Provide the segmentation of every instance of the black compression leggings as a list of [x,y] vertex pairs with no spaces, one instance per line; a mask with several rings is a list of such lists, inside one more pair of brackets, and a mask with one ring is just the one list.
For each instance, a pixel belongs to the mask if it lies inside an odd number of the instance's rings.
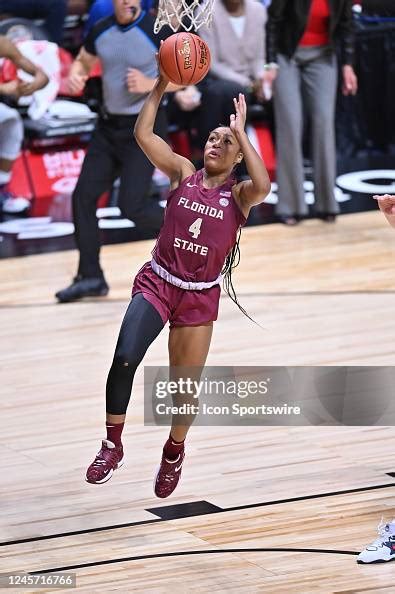
[[106,389],[106,412],[115,415],[121,415],[125,414],[129,403],[134,375],[148,348],[164,326],[161,316],[153,306],[144,298],[142,294],[138,293],[133,298],[129,305],[122,323],[111,368],[108,375]]

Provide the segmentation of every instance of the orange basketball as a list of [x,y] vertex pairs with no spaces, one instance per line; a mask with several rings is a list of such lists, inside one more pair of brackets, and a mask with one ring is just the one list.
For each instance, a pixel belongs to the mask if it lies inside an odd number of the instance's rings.
[[210,52],[207,44],[197,35],[187,32],[179,32],[168,37],[161,45],[159,52],[159,61],[160,67],[169,80],[176,84],[189,85],[195,84],[201,81],[206,75],[210,67]]

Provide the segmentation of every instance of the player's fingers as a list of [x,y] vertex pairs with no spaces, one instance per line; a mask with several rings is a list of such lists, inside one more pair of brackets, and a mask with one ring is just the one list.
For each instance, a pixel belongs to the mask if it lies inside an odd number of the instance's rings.
[[387,194],[383,195],[374,195],[373,198],[379,201],[391,201],[395,203],[395,196]]
[[240,93],[239,98],[239,103],[243,116],[247,115],[246,114],[247,108],[245,96],[244,94]]

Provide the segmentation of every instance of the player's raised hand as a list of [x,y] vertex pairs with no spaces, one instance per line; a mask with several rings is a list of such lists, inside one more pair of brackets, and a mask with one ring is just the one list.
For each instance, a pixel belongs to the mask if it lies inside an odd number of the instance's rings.
[[230,119],[230,128],[235,135],[244,133],[247,114],[247,106],[244,94],[239,93],[238,99],[234,98],[235,114],[231,114]]
[[377,200],[380,209],[384,214],[389,215],[395,215],[395,195],[392,195],[387,194],[383,195],[374,195],[373,198]]
[[[167,76],[161,66],[161,63],[159,57],[159,53],[158,51],[155,55],[158,69],[159,77],[159,81],[160,81],[167,84],[169,83],[169,80]],[[162,39],[160,43],[162,47],[163,41],[163,40]]]

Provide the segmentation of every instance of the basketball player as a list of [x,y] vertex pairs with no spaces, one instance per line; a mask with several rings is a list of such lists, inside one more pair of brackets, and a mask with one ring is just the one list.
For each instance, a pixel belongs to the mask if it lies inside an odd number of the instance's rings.
[[[168,80],[161,74],[143,106],[134,128],[136,140],[151,162],[170,178],[171,187],[167,202],[164,222],[152,254],[152,260],[141,268],[134,281],[132,297],[123,321],[106,387],[107,435],[94,461],[87,470],[86,480],[91,483],[104,483],[123,462],[123,451],[121,436],[135,372],[150,345],[168,321],[170,322],[169,347],[169,362],[172,369],[184,366],[204,367],[210,344],[213,328],[213,321],[217,319],[220,291],[221,269],[224,276],[224,284],[231,298],[238,304],[231,280],[231,273],[239,258],[239,230],[245,223],[251,207],[262,202],[270,190],[270,181],[264,164],[250,142],[244,129],[247,111],[245,97],[241,94],[234,101],[235,113],[230,116],[230,126],[220,125],[210,133],[204,151],[204,168],[197,171],[189,160],[173,152],[167,143],[153,132],[154,123]],[[184,442],[189,428],[188,424],[176,424],[174,417],[169,437],[164,446],[160,467],[156,476],[154,489],[157,496],[163,498],[171,495],[178,483],[184,458]],[[244,158],[251,179],[237,183],[232,174],[235,167]]]
[[[357,557],[357,563],[363,564],[372,563],[381,563],[395,560],[395,519],[391,522],[385,524],[382,520],[378,527],[378,538],[364,549]],[[395,227],[395,195],[386,194],[382,196],[376,195],[373,198],[377,200],[380,209],[383,213],[391,226]]]

